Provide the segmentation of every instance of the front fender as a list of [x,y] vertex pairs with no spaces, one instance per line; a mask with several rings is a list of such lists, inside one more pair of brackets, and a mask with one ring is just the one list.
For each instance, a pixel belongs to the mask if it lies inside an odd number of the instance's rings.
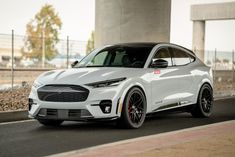
[[142,89],[144,93],[146,98],[147,104],[147,108],[146,112],[149,112],[151,109],[151,104],[150,106],[151,102],[150,101],[151,93],[148,89],[152,89],[149,87],[150,88],[146,87],[148,86],[143,80],[139,80],[135,79],[137,80],[133,80],[126,82],[126,86],[125,89],[122,94],[119,101],[118,112],[118,116],[122,116],[121,115],[122,110],[126,95],[130,89],[134,87],[138,87]]

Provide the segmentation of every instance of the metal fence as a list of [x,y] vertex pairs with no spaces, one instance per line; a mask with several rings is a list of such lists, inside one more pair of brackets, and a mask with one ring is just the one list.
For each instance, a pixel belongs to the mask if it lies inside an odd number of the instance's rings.
[[[54,69],[69,68],[71,63],[77,60],[81,60],[86,54],[86,49],[87,41],[80,41],[72,40],[68,37],[65,39],[59,39],[57,43],[53,46],[49,48],[48,44],[49,40],[48,38],[38,37],[30,37],[18,35],[15,35],[13,30],[11,34],[0,34],[0,111],[12,110],[25,109],[27,108],[27,98],[33,82],[42,72]],[[28,42],[29,40],[33,40],[34,45],[29,45]],[[51,55],[47,56],[49,52]],[[34,55],[31,55],[33,51]]]
[[[76,60],[81,60],[86,54],[86,47],[87,41],[80,41],[70,40],[68,36],[67,39],[59,39],[57,43],[53,46],[47,44],[49,38],[34,37],[30,37],[18,35],[14,35],[13,30],[11,35],[7,34],[0,34],[0,77],[1,75],[0,82],[0,90],[11,85],[11,88],[16,85],[18,85],[23,82],[31,83],[36,76],[43,71],[51,69],[62,68],[69,68],[70,64]],[[28,42],[29,40],[33,41],[33,44],[29,45]]]
[[[29,56],[27,51],[32,51],[27,48],[27,41],[28,37],[24,36],[16,35],[15,36],[13,31],[11,35],[4,34],[0,34],[0,111],[12,110],[25,109],[27,108],[27,99],[33,82],[36,78],[39,75],[43,72],[53,69],[65,68],[69,68],[71,63],[75,60],[80,60],[86,53],[86,41],[78,41],[70,40],[68,36],[66,39],[59,39],[57,44],[55,46],[55,51],[53,56],[48,59],[47,54],[48,52],[45,45],[46,39],[40,38],[34,38],[36,44],[38,44],[35,51],[38,51],[36,57]],[[215,49],[216,50],[210,51],[205,51],[205,64],[209,66],[213,69],[214,81],[214,96],[217,97],[230,96],[235,94],[235,76],[234,72],[235,64],[234,51],[227,52],[223,51],[219,51]]]
[[215,49],[216,50],[209,51],[205,51],[205,58],[204,60],[206,65],[211,67],[213,71],[214,91],[214,95],[215,97],[219,97],[230,96],[235,95],[235,76],[234,72],[235,66],[235,55],[234,50],[228,51],[219,51]]
[[[67,39],[59,39],[55,46],[47,45],[51,40],[47,38],[39,37],[30,37],[26,36],[16,35],[15,36],[13,31],[11,35],[7,34],[0,34],[0,68],[9,68],[13,67],[14,69],[19,68],[65,68],[69,66],[69,64],[75,60],[80,60],[86,53],[86,47],[87,41],[80,41],[70,40],[68,36]],[[33,42],[33,46],[29,44],[29,40]],[[34,55],[30,56],[34,51]]]

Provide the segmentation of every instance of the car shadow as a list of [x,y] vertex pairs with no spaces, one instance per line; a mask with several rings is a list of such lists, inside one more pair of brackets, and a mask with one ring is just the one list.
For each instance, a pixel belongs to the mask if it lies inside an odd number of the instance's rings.
[[[68,130],[73,131],[73,130],[88,131],[92,131],[97,130],[95,131],[104,130],[130,130],[118,126],[116,125],[116,121],[104,121],[80,122],[72,122],[68,121],[63,123],[59,126],[44,126],[40,124],[39,123],[40,126],[36,128],[35,127],[35,131],[47,131],[51,130],[51,131],[55,130],[64,131]],[[179,113],[177,114],[173,113],[169,113],[167,114],[159,114],[149,115],[147,116],[143,125],[140,129],[142,129],[154,126],[158,126],[165,122],[174,120],[175,121],[182,121],[183,119],[187,120],[192,118],[190,114],[186,113]]]

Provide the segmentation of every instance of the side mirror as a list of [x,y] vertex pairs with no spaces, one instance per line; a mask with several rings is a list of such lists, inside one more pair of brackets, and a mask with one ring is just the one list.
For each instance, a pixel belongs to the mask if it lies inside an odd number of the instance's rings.
[[78,61],[74,61],[71,65],[72,68],[78,64],[79,62]]
[[151,67],[156,68],[166,68],[168,65],[168,61],[162,59],[158,59],[154,61],[153,61],[151,65]]

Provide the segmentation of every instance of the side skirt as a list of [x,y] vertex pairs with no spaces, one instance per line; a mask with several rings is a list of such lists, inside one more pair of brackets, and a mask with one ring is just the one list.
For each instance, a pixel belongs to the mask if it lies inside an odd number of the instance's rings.
[[194,104],[190,104],[180,105],[177,103],[173,104],[171,104],[164,106],[157,108],[159,109],[154,110],[146,115],[150,116],[153,115],[157,113],[176,113],[189,112],[194,108]]

